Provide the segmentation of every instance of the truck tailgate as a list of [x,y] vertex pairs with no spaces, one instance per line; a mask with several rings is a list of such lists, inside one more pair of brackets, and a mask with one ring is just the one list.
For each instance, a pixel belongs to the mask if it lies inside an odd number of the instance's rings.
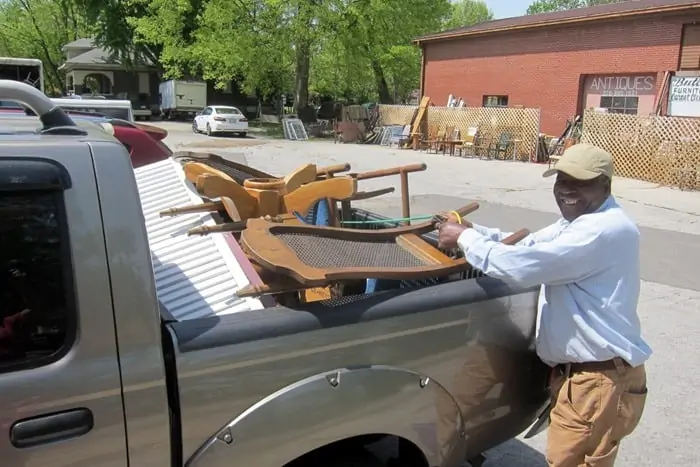
[[183,214],[171,217],[160,217],[159,213],[167,208],[202,203],[185,178],[180,164],[170,159],[134,169],[148,235],[158,296],[163,305],[175,319],[184,320],[264,308],[260,300],[249,298],[241,299],[234,294],[238,289],[249,284],[248,278],[223,234],[213,234],[206,236],[188,236],[187,231],[192,228],[216,223],[208,213]]

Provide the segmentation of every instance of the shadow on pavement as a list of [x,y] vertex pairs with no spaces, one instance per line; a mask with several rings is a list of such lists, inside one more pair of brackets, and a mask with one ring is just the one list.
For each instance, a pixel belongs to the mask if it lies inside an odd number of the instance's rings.
[[484,462],[483,467],[547,467],[546,458],[542,453],[517,439],[513,439],[491,450],[486,453],[486,462]]

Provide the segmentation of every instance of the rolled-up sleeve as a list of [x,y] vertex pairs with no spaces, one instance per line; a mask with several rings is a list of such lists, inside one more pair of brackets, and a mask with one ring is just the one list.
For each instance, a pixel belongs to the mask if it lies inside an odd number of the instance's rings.
[[604,242],[600,233],[567,229],[551,241],[534,242],[530,244],[505,245],[486,236],[473,229],[467,229],[459,237],[458,244],[464,252],[467,262],[487,275],[527,287],[542,285],[554,285],[570,283],[584,278],[598,271],[601,263],[600,256],[606,254],[605,249],[601,247]]

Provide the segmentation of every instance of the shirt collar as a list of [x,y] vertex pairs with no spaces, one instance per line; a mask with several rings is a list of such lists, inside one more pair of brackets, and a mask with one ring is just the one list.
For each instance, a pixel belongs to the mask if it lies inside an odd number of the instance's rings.
[[605,211],[610,208],[615,206],[616,204],[615,200],[612,194],[611,193],[603,203],[594,213],[599,213]]

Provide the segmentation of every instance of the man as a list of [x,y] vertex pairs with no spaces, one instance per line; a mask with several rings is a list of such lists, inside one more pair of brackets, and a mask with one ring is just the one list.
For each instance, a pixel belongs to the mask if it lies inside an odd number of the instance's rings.
[[510,234],[451,217],[438,228],[441,248],[461,248],[470,264],[490,276],[527,287],[541,285],[536,350],[541,359],[554,369],[551,380],[552,402],[546,456],[549,465],[557,467],[613,467],[621,440],[632,433],[640,421],[647,396],[645,364],[652,351],[641,336],[637,307],[640,287],[639,254],[639,231],[617,203],[611,192],[613,169],[612,155],[600,148],[589,144],[577,144],[566,150],[555,167],[545,172],[543,176],[558,175],[552,192],[563,217],[556,222],[530,235],[516,245],[508,246],[499,242]]

